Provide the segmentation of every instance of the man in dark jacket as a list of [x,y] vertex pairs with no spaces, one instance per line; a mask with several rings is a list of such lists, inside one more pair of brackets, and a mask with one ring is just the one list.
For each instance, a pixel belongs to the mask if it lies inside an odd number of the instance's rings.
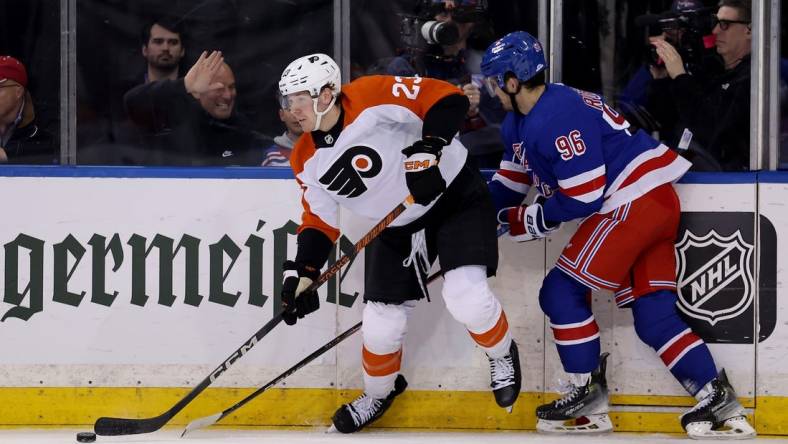
[[29,164],[52,164],[57,162],[57,148],[53,136],[36,124],[32,97],[27,89],[28,79],[26,68],[21,62],[11,56],[0,56],[0,163]]
[[215,51],[209,55],[204,52],[183,79],[154,81],[134,88],[125,94],[124,101],[128,115],[135,124],[145,130],[145,137],[150,154],[144,163],[151,165],[207,166],[260,165],[260,151],[267,142],[252,130],[246,119],[235,111],[235,77],[230,67],[224,61],[221,52]]
[[749,169],[750,54],[751,50],[751,0],[722,0],[715,18],[713,33],[716,38],[715,46],[724,66],[724,71],[704,82],[685,71],[681,57],[673,46],[664,40],[655,39],[651,42],[656,48],[657,53],[665,63],[665,67],[671,79],[671,92],[679,113],[679,121],[684,123],[692,137],[719,164],[716,169],[733,171]]

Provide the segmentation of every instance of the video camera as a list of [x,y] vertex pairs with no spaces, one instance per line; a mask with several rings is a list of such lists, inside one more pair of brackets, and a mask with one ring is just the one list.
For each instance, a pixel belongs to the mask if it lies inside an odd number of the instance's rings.
[[[487,0],[418,0],[411,12],[399,14],[401,18],[400,36],[405,48],[411,51],[422,50],[427,45],[451,45],[457,42],[459,38],[459,29],[455,22],[463,23],[483,21],[487,6]],[[435,16],[441,13],[449,13],[453,20],[445,22],[436,20]]]
[[[660,14],[647,14],[636,17],[634,21],[635,26],[642,27],[656,27],[657,31],[664,33],[666,41],[675,47],[685,63],[690,66],[699,64],[705,51],[714,46],[714,38],[711,34],[714,24],[712,12],[717,8],[707,7],[705,8],[691,9],[680,11],[670,11]],[[649,45],[649,63],[658,66],[661,62],[653,45]]]

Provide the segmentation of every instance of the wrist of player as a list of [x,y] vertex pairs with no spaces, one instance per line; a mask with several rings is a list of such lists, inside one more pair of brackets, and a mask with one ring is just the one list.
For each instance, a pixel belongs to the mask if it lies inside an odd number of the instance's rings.
[[448,141],[439,136],[424,136],[416,142],[400,151],[408,158],[420,153],[434,155],[437,160],[440,159],[442,148],[448,144]]

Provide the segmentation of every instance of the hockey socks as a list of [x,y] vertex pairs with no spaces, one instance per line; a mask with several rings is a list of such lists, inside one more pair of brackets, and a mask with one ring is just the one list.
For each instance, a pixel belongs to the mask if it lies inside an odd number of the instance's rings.
[[555,267],[547,275],[540,290],[539,299],[540,305],[544,313],[549,318],[558,352],[565,371],[569,373],[590,373],[598,367],[600,352],[599,329],[587,300],[588,289]]
[[662,290],[637,298],[632,305],[635,329],[641,340],[655,350],[665,365],[673,375],[690,394],[695,395],[703,387],[717,376],[716,368],[712,357],[704,341],[694,333],[686,323],[680,318],[676,309],[677,296],[674,292]]
[[447,309],[457,321],[465,325],[472,339],[492,358],[501,358],[509,353],[511,342],[508,323],[500,303],[489,287],[487,280],[486,267],[480,266],[462,266],[445,273],[445,280],[442,293]]
[[401,367],[403,352],[402,346],[407,328],[407,319],[415,304],[414,300],[399,304],[388,304],[380,302],[367,302],[364,308],[362,329],[363,339],[362,360],[365,392],[373,398],[385,398],[394,388],[397,375]]
[[448,271],[445,275],[446,280],[443,287],[442,294],[448,310],[456,320],[464,324],[471,337],[488,356],[491,376],[491,387],[498,405],[510,411],[519,394],[521,386],[521,376],[517,346],[511,338],[507,319],[499,301],[494,295],[487,282],[486,268],[482,266],[464,266]]

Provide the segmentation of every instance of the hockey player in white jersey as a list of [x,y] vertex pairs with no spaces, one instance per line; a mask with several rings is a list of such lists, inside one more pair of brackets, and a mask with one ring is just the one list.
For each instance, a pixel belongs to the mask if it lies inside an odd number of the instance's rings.
[[294,261],[286,261],[282,300],[286,307],[285,320],[290,324],[318,308],[318,294],[302,292],[317,276],[339,234],[338,209],[340,205],[363,217],[378,221],[410,194],[415,201],[366,248],[362,354],[364,393],[354,401],[339,408],[333,418],[334,428],[345,433],[355,432],[380,417],[408,384],[399,373],[408,315],[426,292],[424,282],[432,262],[439,257],[445,280],[441,294],[451,315],[466,327],[471,337],[489,357],[492,387],[497,404],[510,410],[520,392],[521,380],[517,347],[512,339],[504,311],[488,285],[487,278],[495,273],[498,259],[495,216],[489,193],[478,171],[467,164],[467,151],[455,137],[470,103],[457,87],[436,79],[369,76],[341,86],[339,67],[325,54],[313,54],[295,60],[284,70],[279,85],[285,107],[296,117],[305,132],[295,145],[291,158],[291,166],[302,190],[303,216],[298,232],[298,250]]

